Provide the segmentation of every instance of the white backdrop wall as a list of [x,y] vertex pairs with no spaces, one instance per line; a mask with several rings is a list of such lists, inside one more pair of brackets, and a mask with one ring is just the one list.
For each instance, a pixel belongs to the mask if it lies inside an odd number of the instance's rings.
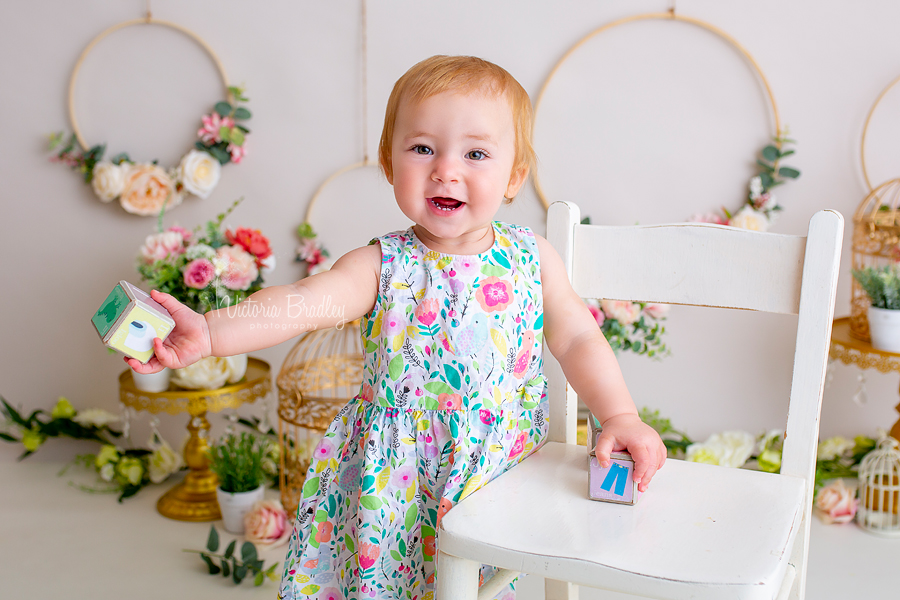
[[[363,143],[374,157],[386,99],[394,81],[414,62],[436,53],[479,55],[506,67],[535,98],[556,62],[575,42],[600,25],[627,15],[669,9],[667,1],[370,0],[368,8],[368,99],[363,102],[359,0],[310,1],[153,0],[153,15],[193,29],[217,51],[232,82],[246,85],[253,115],[246,162],[224,168],[221,183],[207,200],[190,199],[166,216],[166,223],[192,227],[224,210],[237,196],[246,199],[227,223],[258,228],[271,238],[279,264],[267,283],[289,283],[304,272],[293,260],[295,231],[316,188],[331,172],[363,158]],[[66,110],[67,83],[80,51],[104,28],[142,15],[146,3],[136,0],[5,2],[0,10],[0,67],[2,122],[0,276],[0,395],[28,409],[52,406],[58,396],[68,396],[77,408],[96,406],[117,411],[117,377],[125,364],[105,352],[89,322],[89,317],[119,278],[138,282],[133,257],[155,223],[99,202],[77,175],[47,159],[44,134],[70,128]],[[618,28],[590,41],[562,67],[548,90],[535,128],[542,184],[550,200],[574,201],[598,224],[678,222],[695,213],[740,206],[757,152],[773,130],[772,114],[752,68],[730,45],[703,30],[683,23],[645,22]],[[867,192],[860,167],[859,144],[864,118],[876,96],[900,71],[895,34],[900,4],[887,0],[854,3],[831,0],[681,0],[678,12],[713,23],[739,40],[756,59],[771,83],[782,119],[799,143],[790,163],[804,173],[799,180],[775,191],[785,209],[773,231],[802,234],[811,215],[822,207],[840,210],[848,221],[837,314],[849,313],[849,249],[852,212]],[[667,325],[673,355],[661,363],[624,355],[621,363],[637,403],[658,409],[695,438],[734,427],[756,432],[784,425],[777,416],[787,401],[792,357],[788,318],[675,307]],[[107,141],[110,154],[128,150],[133,159],[173,164],[191,144],[200,117],[222,94],[213,64],[192,40],[160,27],[133,27],[108,37],[88,56],[78,80],[75,109],[88,142]],[[407,225],[393,207],[390,189],[374,168],[343,176],[324,192],[312,217],[328,246],[337,253],[364,244],[374,235]],[[897,376],[868,372],[869,404],[854,405],[857,371],[838,364],[823,408],[823,435],[871,433],[896,421]],[[886,98],[873,121],[868,148],[873,182],[899,175],[900,89]],[[544,231],[543,210],[530,185],[500,217]],[[175,444],[182,438],[185,419],[164,417],[162,431]],[[277,370],[293,342],[257,353]],[[63,442],[42,453],[71,452]],[[137,427],[136,443],[143,443],[147,423]]]

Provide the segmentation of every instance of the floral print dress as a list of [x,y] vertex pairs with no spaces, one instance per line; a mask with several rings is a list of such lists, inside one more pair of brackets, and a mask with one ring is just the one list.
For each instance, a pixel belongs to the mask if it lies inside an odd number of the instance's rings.
[[[315,450],[302,493],[280,589],[280,598],[432,600],[434,587],[437,531],[441,517],[456,503],[513,466],[543,443],[547,431],[546,381],[542,372],[543,314],[539,256],[534,235],[529,229],[494,221],[494,245],[481,255],[448,255],[429,250],[410,229],[372,240],[382,246],[382,266],[376,307],[360,322],[365,355],[362,391],[341,410]],[[498,596],[504,600],[515,595],[510,587]]]

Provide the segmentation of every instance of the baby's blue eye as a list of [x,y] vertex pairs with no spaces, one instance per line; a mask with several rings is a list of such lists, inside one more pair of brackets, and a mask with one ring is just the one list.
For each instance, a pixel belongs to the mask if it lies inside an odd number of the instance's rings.
[[423,145],[414,146],[413,151],[418,154],[424,155],[428,155],[432,154],[432,150],[428,147]]
[[467,154],[467,158],[478,161],[486,158],[486,154],[480,150],[472,150]]

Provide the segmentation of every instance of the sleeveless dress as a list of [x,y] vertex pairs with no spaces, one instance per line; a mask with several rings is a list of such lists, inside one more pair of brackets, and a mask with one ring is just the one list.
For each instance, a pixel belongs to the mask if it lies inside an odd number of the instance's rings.
[[[361,392],[342,409],[316,448],[305,482],[286,559],[279,597],[286,600],[313,598],[322,600],[377,599],[432,600],[434,586],[437,530],[441,517],[458,502],[526,457],[543,443],[547,429],[546,381],[542,372],[543,315],[539,255],[533,233],[527,228],[494,221],[494,246],[479,255],[448,255],[429,250],[410,229],[385,235],[369,242],[381,244],[382,262],[377,302],[360,323],[365,354]],[[498,598],[515,597],[509,587]]]

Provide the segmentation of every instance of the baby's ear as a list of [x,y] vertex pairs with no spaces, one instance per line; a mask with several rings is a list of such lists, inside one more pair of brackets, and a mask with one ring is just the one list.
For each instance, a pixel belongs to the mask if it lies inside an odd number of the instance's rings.
[[526,166],[520,168],[513,172],[508,185],[505,197],[511,199],[515,197],[527,179],[529,168]]

